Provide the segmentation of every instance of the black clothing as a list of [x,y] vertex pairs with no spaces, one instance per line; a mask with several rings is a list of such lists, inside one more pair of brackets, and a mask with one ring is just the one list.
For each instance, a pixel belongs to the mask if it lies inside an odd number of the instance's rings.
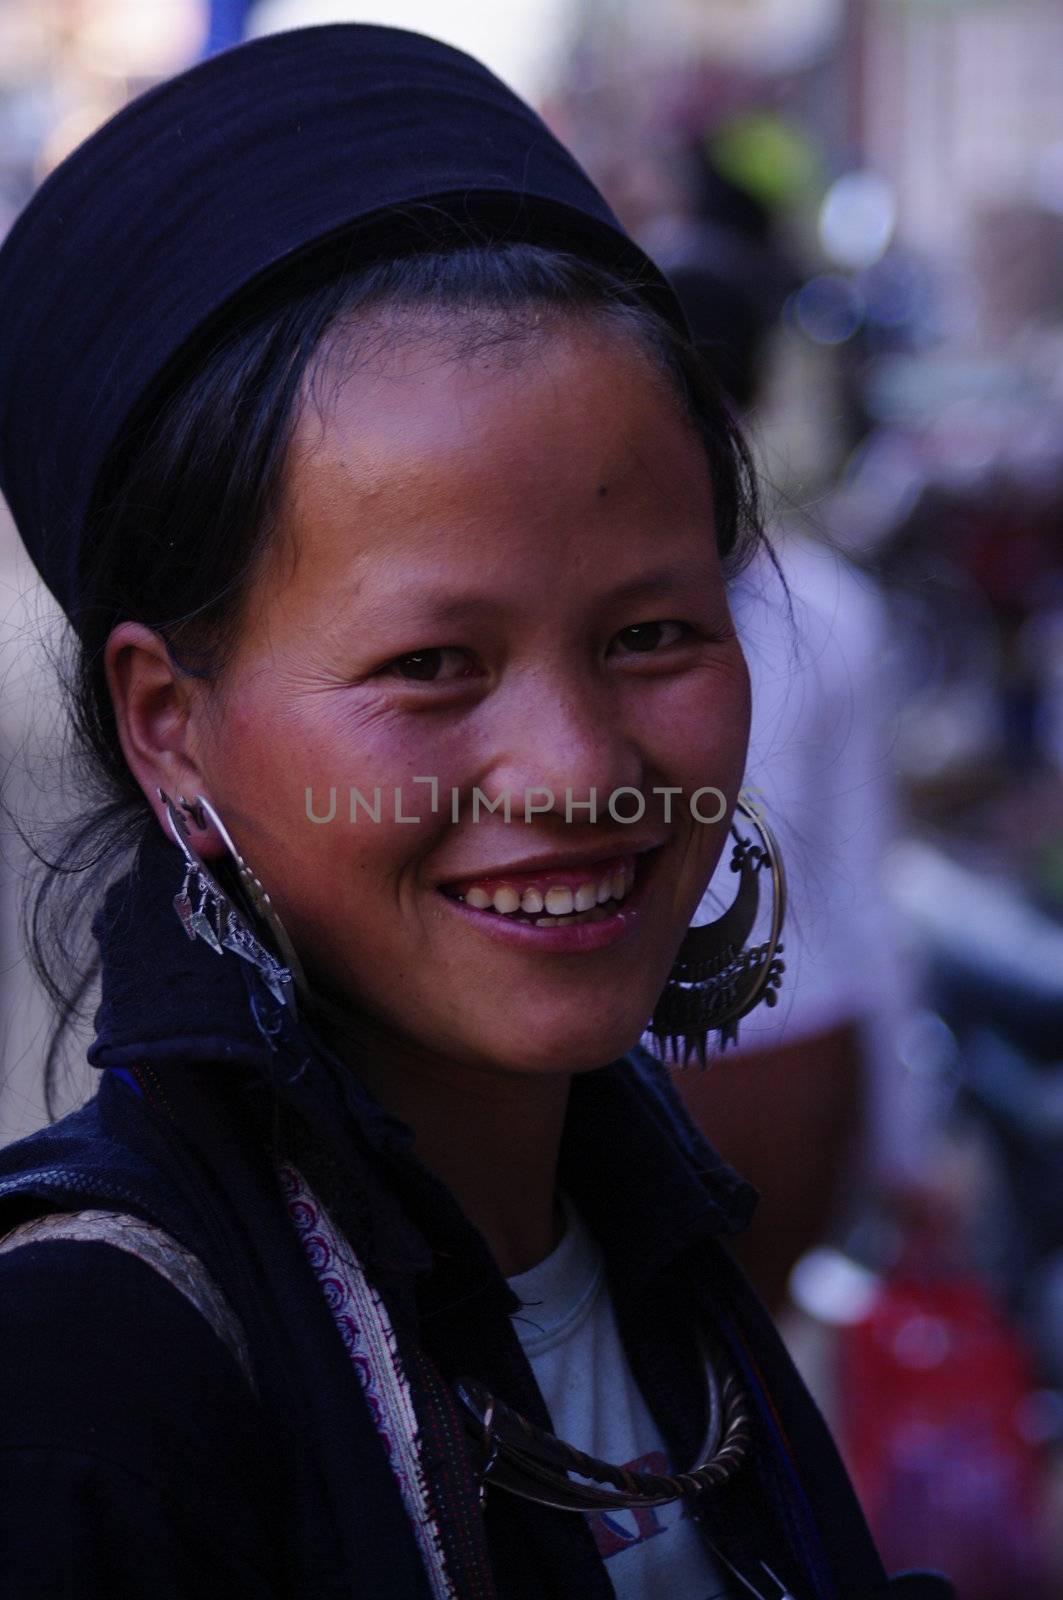
[[[91,1059],[104,1072],[98,1093],[83,1110],[0,1153],[0,1233],[37,1211],[100,1206],[153,1219],[203,1260],[245,1326],[259,1391],[254,1397],[228,1350],[178,1292],[141,1263],[100,1245],[41,1243],[0,1258],[0,1596],[29,1600],[39,1595],[196,1600],[210,1594],[418,1600],[429,1592],[406,1515],[361,1390],[285,1211],[267,1149],[277,1104],[282,1140],[348,1235],[402,1337],[448,1382],[470,1373],[536,1421],[550,1421],[509,1317],[520,1304],[448,1190],[410,1153],[410,1131],[378,1106],[347,1070],[273,1001],[249,966],[186,941],[170,903],[181,872],[175,850],[153,833],[132,877],[111,893],[98,929],[104,952],[104,992]],[[705,1511],[714,1539],[746,1571],[765,1559],[798,1600],[948,1600],[950,1586],[926,1574],[888,1586],[835,1448],[768,1318],[718,1239],[747,1220],[753,1192],[714,1156],[685,1116],[661,1068],[641,1052],[573,1080],[559,1179],[599,1240],[628,1360],[674,1458],[690,1465],[706,1431],[693,1334],[697,1318],[710,1315],[742,1370],[756,1413],[756,1458]],[[613,1589],[585,1520],[489,1490],[481,1530],[499,1600],[607,1600]],[[458,1526],[475,1500],[473,1446],[465,1459],[433,1460]]]

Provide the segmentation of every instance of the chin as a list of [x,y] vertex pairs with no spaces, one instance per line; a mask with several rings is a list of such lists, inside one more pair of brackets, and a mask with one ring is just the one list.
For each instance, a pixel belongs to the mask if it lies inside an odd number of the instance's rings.
[[491,1038],[482,1033],[477,1040],[477,1053],[496,1069],[536,1075],[589,1071],[607,1064],[630,1050],[640,1039],[652,1010],[651,1002],[644,1017],[625,1008],[625,1015],[606,1020],[599,1016],[582,1019],[577,1025],[570,1017],[554,1017],[545,1025],[541,1016],[518,1029],[512,1018],[504,1032]]

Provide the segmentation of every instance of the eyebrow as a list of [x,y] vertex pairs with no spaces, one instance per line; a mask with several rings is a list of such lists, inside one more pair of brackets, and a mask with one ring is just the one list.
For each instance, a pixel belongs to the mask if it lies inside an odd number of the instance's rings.
[[610,592],[609,599],[614,602],[620,601],[624,602],[668,596],[689,591],[703,583],[706,575],[702,573],[692,579],[689,570],[669,569],[659,569],[616,587]]
[[[503,614],[518,609],[506,601],[481,594],[455,594],[451,591],[430,589],[420,592],[407,587],[392,605],[392,615],[407,614],[419,620],[440,623],[455,622],[479,614]],[[612,588],[603,598],[603,604],[620,604],[689,592],[700,585],[701,578],[692,580],[689,572],[676,569],[659,569]]]

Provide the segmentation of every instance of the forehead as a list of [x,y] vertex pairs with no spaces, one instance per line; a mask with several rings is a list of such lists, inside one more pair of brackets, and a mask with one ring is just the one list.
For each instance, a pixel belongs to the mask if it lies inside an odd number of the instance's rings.
[[706,454],[678,396],[656,362],[633,335],[604,319],[553,319],[534,327],[475,336],[441,323],[407,327],[397,339],[379,328],[360,341],[357,330],[322,361],[305,396],[287,465],[282,520],[295,578],[330,571],[334,582],[360,584],[374,574],[400,575],[404,563],[427,567],[444,579],[448,570],[503,569],[513,577],[558,579],[559,560],[570,573],[582,563],[673,537],[712,546],[711,492]]

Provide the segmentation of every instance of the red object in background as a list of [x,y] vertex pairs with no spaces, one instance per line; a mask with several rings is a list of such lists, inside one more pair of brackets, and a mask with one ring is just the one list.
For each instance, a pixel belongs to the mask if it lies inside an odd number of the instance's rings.
[[928,1273],[903,1266],[885,1280],[869,1312],[860,1322],[841,1330],[837,1356],[842,1443],[858,1491],[888,1569],[932,1565],[950,1576],[961,1600],[1047,1600],[1041,1513],[1043,1468],[1040,1451],[1022,1434],[1021,1419],[1033,1385],[1025,1347],[1003,1318],[978,1277],[964,1272]]

